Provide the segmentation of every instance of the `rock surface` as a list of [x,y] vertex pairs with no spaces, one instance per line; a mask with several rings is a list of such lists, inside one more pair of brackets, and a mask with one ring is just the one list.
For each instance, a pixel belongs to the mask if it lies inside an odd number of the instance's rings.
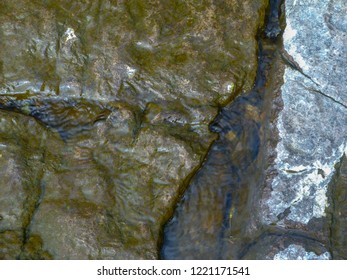
[[282,0],[167,1],[155,0],[107,1],[55,1],[3,0],[0,7],[0,259],[155,259],[159,257],[186,259],[347,259],[346,219],[347,87],[347,5],[345,0]]
[[215,135],[208,130],[208,125],[218,113],[218,108],[231,100],[240,92],[251,89],[255,78],[257,62],[257,44],[255,36],[263,21],[266,1],[138,1],[15,1],[5,0],[0,3],[0,106],[1,131],[0,136],[0,259],[24,258],[83,259],[157,259],[162,226],[171,215],[180,193],[184,190],[186,179],[201,163]]
[[304,248],[298,245],[294,245],[292,244],[284,250],[277,253],[274,257],[275,260],[325,260],[330,258],[330,254],[327,252],[323,254],[319,255],[317,255],[313,252],[306,252]]
[[[276,174],[272,179],[265,194],[270,193],[264,200],[262,215],[263,224],[274,225],[288,230],[297,229],[308,235],[315,234],[329,251],[327,225],[331,223],[327,217],[328,201],[328,186],[335,172],[335,164],[339,162],[343,155],[347,150],[347,95],[346,91],[347,85],[346,65],[347,49],[347,20],[342,20],[347,10],[347,2],[334,0],[316,1],[285,0],[286,26],[283,36],[284,50],[284,57],[287,64],[284,75],[284,83],[281,88],[283,105],[276,124],[280,140],[276,148],[275,169],[271,171]],[[291,250],[284,250],[280,255],[284,258],[291,258]],[[323,228],[322,236],[318,236],[313,232]],[[293,248],[297,245],[289,245]]]
[[331,223],[331,254],[333,259],[347,259],[347,239],[346,235],[347,225],[347,209],[346,205],[347,201],[347,159],[345,154],[341,161],[337,166],[333,181],[331,182],[329,190],[329,201],[328,201],[330,205],[328,213],[330,215]]

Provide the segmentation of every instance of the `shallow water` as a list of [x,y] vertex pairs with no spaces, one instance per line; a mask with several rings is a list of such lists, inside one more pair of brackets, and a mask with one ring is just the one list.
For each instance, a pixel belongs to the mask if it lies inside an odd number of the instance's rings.
[[258,33],[258,68],[254,87],[251,91],[241,94],[231,103],[224,107],[209,128],[219,134],[219,138],[214,142],[202,166],[191,180],[186,192],[177,207],[174,216],[165,227],[162,253],[162,257],[166,259],[239,259],[244,257],[253,246],[254,240],[263,235],[267,236],[258,220],[257,208],[265,178],[264,173],[268,161],[267,156],[267,143],[269,119],[271,115],[271,104],[275,98],[275,92],[281,83],[280,68],[276,68],[280,61],[281,42],[280,33],[280,1],[271,1],[265,28]]
[[276,47],[259,53],[259,66],[257,79],[253,90],[238,97],[229,105],[222,109],[215,121],[210,126],[211,130],[219,134],[219,138],[213,144],[202,166],[192,179],[182,200],[177,207],[174,217],[165,228],[162,256],[168,259],[223,259],[228,258],[235,259],[239,258],[240,250],[257,234],[257,230],[252,229],[252,213],[257,197],[256,189],[261,187],[263,181],[265,136],[264,131],[267,119],[264,99],[269,97],[265,89],[266,78],[264,79],[265,71],[269,71]]

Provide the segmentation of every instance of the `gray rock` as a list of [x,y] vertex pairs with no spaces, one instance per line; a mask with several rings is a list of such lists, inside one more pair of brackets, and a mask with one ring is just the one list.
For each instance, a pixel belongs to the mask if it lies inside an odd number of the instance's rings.
[[277,253],[274,257],[275,260],[325,260],[330,259],[330,253],[326,252],[320,255],[317,255],[313,252],[308,252],[301,246],[292,244],[285,249]]
[[[325,223],[329,223],[327,215],[327,210],[329,206],[328,193],[328,186],[334,175],[335,165],[347,151],[347,91],[347,74],[346,70],[347,56],[347,36],[346,32],[347,22],[343,17],[346,13],[347,5],[345,1],[313,1],[287,0],[285,4],[286,20],[286,27],[283,38],[285,52],[284,56],[291,66],[286,67],[284,75],[284,83],[281,89],[283,102],[283,108],[279,114],[276,126],[278,130],[280,140],[277,146],[272,179],[263,198],[262,214],[260,218],[264,224],[276,226],[287,230],[294,229],[301,229],[307,234],[311,234],[314,230],[313,223],[320,228],[325,227]],[[297,247],[293,243],[274,258],[317,258]],[[326,243],[326,235],[321,241]]]

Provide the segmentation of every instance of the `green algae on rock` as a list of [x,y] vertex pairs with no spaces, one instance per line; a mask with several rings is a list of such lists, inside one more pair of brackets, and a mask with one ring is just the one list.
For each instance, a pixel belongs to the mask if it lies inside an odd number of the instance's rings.
[[257,45],[255,36],[263,21],[266,1],[211,1],[127,1],[123,2],[105,1],[5,1],[0,2],[0,102],[2,126],[0,132],[0,171],[4,179],[0,183],[0,258],[111,259],[153,259],[158,257],[158,245],[162,225],[170,216],[188,177],[201,163],[210,145],[216,136],[208,130],[208,124],[215,118],[219,107],[233,99],[238,93],[252,88],[257,68]]

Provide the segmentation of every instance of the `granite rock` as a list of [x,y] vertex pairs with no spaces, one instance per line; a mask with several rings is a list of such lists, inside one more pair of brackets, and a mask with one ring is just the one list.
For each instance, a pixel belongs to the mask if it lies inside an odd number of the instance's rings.
[[[283,86],[281,87],[283,107],[279,114],[276,125],[279,136],[279,142],[276,149],[276,156],[270,182],[263,196],[263,205],[260,218],[265,225],[273,225],[286,230],[297,229],[308,235],[330,223],[327,210],[329,206],[328,191],[328,186],[335,173],[335,164],[339,162],[347,148],[346,136],[347,130],[347,96],[346,92],[347,82],[346,76],[347,38],[346,32],[347,21],[343,19],[347,9],[346,1],[333,0],[315,1],[285,0],[286,27],[283,36],[284,51],[283,56],[287,65],[285,69]],[[287,248],[295,248],[296,254],[292,256],[292,250],[287,249],[280,253],[281,258],[305,258],[295,244]],[[328,248],[328,232],[322,231],[321,242]],[[324,255],[330,258],[331,254]]]

